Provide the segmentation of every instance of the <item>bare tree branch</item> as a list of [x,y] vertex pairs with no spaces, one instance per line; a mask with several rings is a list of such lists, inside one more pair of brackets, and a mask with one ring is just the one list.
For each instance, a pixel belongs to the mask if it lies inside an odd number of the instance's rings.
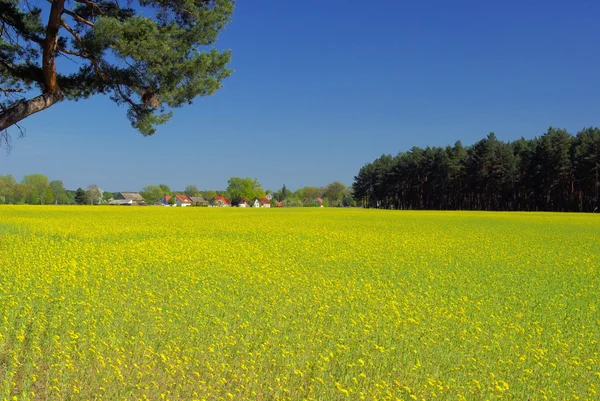
[[94,23],[83,18],[77,14],[67,9],[65,9],[64,8],[63,13],[68,15],[72,17],[77,21],[88,26],[93,27],[95,26]]

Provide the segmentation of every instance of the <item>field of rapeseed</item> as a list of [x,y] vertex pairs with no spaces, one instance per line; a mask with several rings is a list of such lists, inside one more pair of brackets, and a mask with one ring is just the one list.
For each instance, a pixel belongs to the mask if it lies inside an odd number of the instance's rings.
[[568,214],[373,211],[367,210],[303,209],[274,210],[177,208],[42,207],[2,206],[0,214],[0,399],[15,400],[101,399],[106,400],[331,400],[354,399],[380,400],[493,399],[600,399],[600,215]]

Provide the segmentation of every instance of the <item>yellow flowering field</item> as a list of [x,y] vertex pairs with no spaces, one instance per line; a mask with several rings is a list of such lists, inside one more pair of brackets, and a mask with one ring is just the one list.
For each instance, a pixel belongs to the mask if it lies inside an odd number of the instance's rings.
[[600,399],[600,216],[587,214],[449,212],[413,212],[301,208],[274,210],[199,208],[53,207],[1,206],[0,219],[0,400],[359,400]]

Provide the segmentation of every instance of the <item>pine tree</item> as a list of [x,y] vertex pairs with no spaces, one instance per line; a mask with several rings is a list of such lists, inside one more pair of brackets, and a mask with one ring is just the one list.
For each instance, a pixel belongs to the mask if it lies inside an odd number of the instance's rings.
[[[114,102],[127,107],[127,115],[133,127],[146,136],[155,133],[155,125],[165,123],[171,116],[171,109],[190,103],[198,96],[210,95],[219,89],[231,72],[226,66],[230,59],[230,51],[202,50],[216,42],[219,33],[230,19],[234,6],[234,0],[178,1],[146,0],[134,5],[132,1],[118,0],[91,0],[72,2],[57,0],[47,2],[29,3],[18,0],[4,0],[0,5],[0,100],[0,131],[6,136],[6,129],[33,114],[48,108],[64,99],[79,100],[98,94],[108,94]],[[58,71],[56,60],[60,58],[70,58],[80,66],[77,71]],[[23,98],[34,90],[39,90],[39,95],[28,99]]]

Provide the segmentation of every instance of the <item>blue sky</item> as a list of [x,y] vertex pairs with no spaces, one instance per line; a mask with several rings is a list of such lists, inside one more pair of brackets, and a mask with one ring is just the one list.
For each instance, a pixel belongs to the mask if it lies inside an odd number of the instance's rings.
[[306,185],[321,186],[338,179],[349,185],[361,166],[384,153],[395,154],[415,146],[444,146],[460,140],[467,146],[493,131],[502,141],[542,135],[550,125],[565,128],[574,133],[586,126],[597,126],[600,113],[600,33],[597,29],[600,1],[532,1],[404,1],[306,0],[301,2],[276,0],[238,1],[233,19],[221,36],[216,47],[233,50],[231,67],[236,70],[216,95],[197,99],[194,104],[175,111],[175,116],[152,137],[143,137],[129,125],[124,110],[100,95],[78,103],[64,102],[23,121],[28,136],[15,142],[12,154],[0,149],[0,174],[10,173],[20,180],[24,174],[41,173],[64,182],[69,189],[96,184],[109,191],[136,191],[149,184],[165,183],[175,190],[193,184],[202,189],[225,189],[229,176],[257,177],[266,189],[278,189],[284,184],[293,190]]

